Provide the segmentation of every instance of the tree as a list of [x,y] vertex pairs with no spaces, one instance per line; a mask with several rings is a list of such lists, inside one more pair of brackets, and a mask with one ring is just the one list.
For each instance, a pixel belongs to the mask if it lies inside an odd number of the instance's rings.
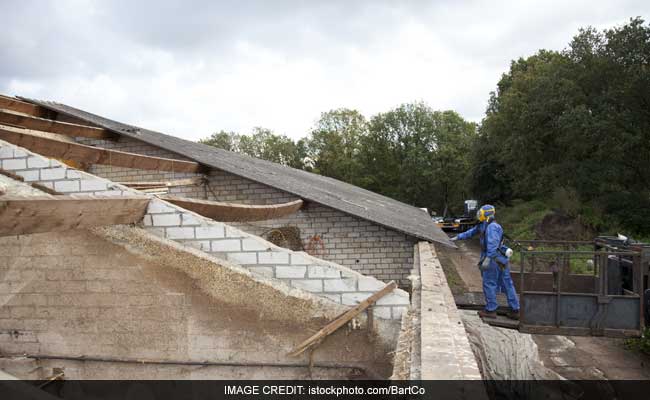
[[488,109],[472,154],[472,187],[484,198],[505,201],[515,198],[531,199],[548,197],[562,187],[575,191],[586,207],[602,209],[614,220],[638,232],[650,232],[650,226],[641,222],[643,212],[650,207],[650,119],[650,27],[639,17],[622,26],[600,32],[592,28],[582,29],[563,52],[540,51],[531,57],[513,62],[508,73],[503,75],[490,99]]
[[466,121],[453,111],[434,111],[424,103],[413,103],[402,105],[386,113],[381,113],[371,118],[368,135],[363,138],[359,157],[364,171],[359,181],[361,185],[369,189],[417,206],[424,206],[441,211],[453,207],[458,210],[466,193],[465,188],[469,163],[469,151],[476,129],[475,124]]
[[242,153],[254,157],[290,166],[296,168],[302,168],[304,159],[306,155],[306,150],[303,141],[296,143],[286,136],[274,134],[271,130],[259,127],[255,127],[250,135],[243,135],[232,132],[220,131],[211,135],[209,138],[202,139],[198,142],[221,148],[227,150]]
[[364,116],[355,110],[341,108],[322,113],[320,118],[304,143],[309,156],[314,163],[313,172],[348,182],[357,182],[360,168],[358,157],[361,138],[367,134],[367,122]]

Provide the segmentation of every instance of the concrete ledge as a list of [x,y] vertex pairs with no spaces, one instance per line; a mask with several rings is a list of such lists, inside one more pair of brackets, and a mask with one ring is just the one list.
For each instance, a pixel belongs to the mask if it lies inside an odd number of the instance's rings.
[[418,369],[420,376],[410,378],[415,379],[431,380],[482,379],[478,365],[470,345],[469,340],[441,265],[438,259],[433,246],[427,242],[421,242],[416,245],[417,262],[413,271],[419,275],[419,285],[414,285],[414,289],[418,294],[419,302],[413,305],[419,317],[419,341],[420,351],[418,355],[420,365]]

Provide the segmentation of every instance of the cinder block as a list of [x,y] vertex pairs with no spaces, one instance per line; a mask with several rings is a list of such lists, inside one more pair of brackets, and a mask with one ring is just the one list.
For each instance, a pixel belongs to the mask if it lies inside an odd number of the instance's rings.
[[169,213],[177,212],[177,209],[160,200],[156,199],[152,199],[149,203],[147,211],[148,214]]
[[408,307],[392,307],[392,318],[395,319],[401,319],[403,314],[408,310]]
[[0,159],[10,159],[14,158],[14,148],[10,146],[6,145],[0,145]]
[[215,240],[211,241],[211,252],[230,252],[241,251],[241,241],[237,239],[223,239],[221,240]]
[[202,226],[196,227],[196,239],[205,239],[224,238],[224,227],[219,225],[210,225],[208,226]]
[[289,261],[289,254],[284,252],[274,251],[269,251],[265,252],[258,252],[258,260],[260,264],[287,264]]
[[80,172],[76,170],[69,168],[68,168],[66,172],[66,178],[69,179],[80,179],[81,177]]
[[226,237],[231,238],[243,238],[248,236],[248,235],[241,231],[232,227],[226,225],[225,233]]
[[143,224],[146,228],[147,227],[153,226],[152,215],[146,214],[143,218]]
[[276,266],[276,278],[282,279],[283,278],[304,278],[306,273],[306,268],[308,267],[302,266]]
[[409,298],[407,294],[403,292],[393,292],[379,299],[377,302],[378,305],[409,305],[410,303]]
[[183,242],[183,244],[188,245],[195,248],[206,252],[210,252],[211,247],[210,245],[210,241],[208,240],[202,240],[198,241],[189,241]]
[[374,305],[373,308],[373,315],[376,317],[384,319],[391,319],[392,317],[391,311],[391,307]]
[[227,258],[228,260],[240,265],[246,265],[257,264],[257,253],[254,252],[250,253],[237,252],[239,253],[228,253]]
[[17,171],[16,174],[22,176],[26,182],[31,182],[40,180],[39,179],[39,171],[37,170],[25,170],[21,171]]
[[[180,214],[176,213],[172,214],[156,214],[152,215],[153,222],[153,226],[181,226],[181,221]],[[192,230],[193,232],[193,227]]]
[[66,180],[64,181],[58,181],[54,182],[54,190],[63,193],[75,192],[79,192],[80,185],[78,180]]
[[14,150],[14,157],[16,158],[20,158],[25,157],[29,154],[27,152],[20,148],[16,147]]
[[[332,267],[326,266],[308,266],[308,277],[313,278],[341,278],[341,274],[340,271]],[[292,256],[292,262],[293,260],[293,254]]]
[[358,280],[358,286],[360,291],[365,291],[374,292],[382,289],[386,284],[372,277],[360,277]]
[[166,229],[166,237],[170,239],[195,239],[194,232],[194,227],[170,227]]
[[306,265],[313,264],[314,262],[314,258],[302,252],[295,252],[291,254],[291,264],[302,265]]
[[324,282],[324,292],[357,292],[356,284],[356,280],[352,279],[325,279]]
[[242,240],[242,246],[243,250],[248,251],[261,251],[268,250],[270,245],[266,242],[256,238],[246,238]]
[[341,298],[341,296],[343,295],[339,294],[324,293],[319,295],[322,297],[324,297],[329,299],[337,303],[342,303]]
[[102,180],[98,179],[84,179],[80,181],[80,191],[102,191],[107,190],[107,185],[108,187],[107,181]]
[[323,281],[319,279],[307,279],[303,280],[291,280],[290,282],[291,286],[311,292],[318,293],[322,292],[323,288]]
[[267,266],[259,267],[261,266],[247,266],[246,268],[253,273],[259,275],[269,278],[273,278],[274,274],[273,267]]
[[185,226],[197,226],[201,224],[201,222],[198,218],[191,214],[187,213],[182,213],[181,215],[182,225]]
[[343,293],[341,296],[342,300],[342,304],[349,305],[357,305],[368,297],[372,295],[372,293],[356,292],[352,293]]
[[42,157],[36,156],[32,156],[27,159],[27,167],[30,168],[45,168],[50,167],[50,162],[49,160]]
[[40,170],[41,177],[40,180],[57,180],[64,179],[65,177],[66,169],[64,168],[44,168]]
[[2,161],[2,168],[6,170],[14,170],[25,169],[27,168],[26,159],[6,159]]

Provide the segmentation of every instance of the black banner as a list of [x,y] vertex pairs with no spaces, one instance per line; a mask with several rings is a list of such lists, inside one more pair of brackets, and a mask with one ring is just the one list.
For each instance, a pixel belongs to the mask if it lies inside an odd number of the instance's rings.
[[231,400],[268,399],[386,399],[508,399],[586,399],[590,400],[633,399],[650,399],[650,381],[604,381],[408,381],[402,382],[380,381],[49,381],[0,381],[0,399],[40,399],[44,400],[69,399],[126,399],[130,400],[169,399],[224,399]]

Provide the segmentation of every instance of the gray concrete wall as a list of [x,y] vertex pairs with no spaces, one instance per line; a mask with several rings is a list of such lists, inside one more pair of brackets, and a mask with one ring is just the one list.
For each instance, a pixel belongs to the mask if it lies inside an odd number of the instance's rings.
[[[117,227],[85,231],[74,231],[0,238],[0,366],[9,373],[25,378],[42,378],[50,374],[53,367],[64,367],[67,379],[184,378],[309,378],[309,369],[274,367],[278,363],[307,364],[307,355],[292,359],[286,355],[292,348],[345,308],[277,283],[256,277],[249,272],[226,262],[217,264],[203,253],[151,235],[138,228]],[[370,341],[365,330],[337,332],[323,343],[315,354],[316,365],[346,364],[360,366],[375,374],[387,375],[390,365],[390,354],[394,322],[377,321],[379,336],[376,341]],[[206,367],[177,365],[173,362],[197,362],[266,363],[270,366],[222,366]],[[353,371],[349,368],[328,369],[317,367],[314,376],[345,378]],[[83,362],[64,359],[82,356],[123,361]],[[135,360],[151,360],[151,365],[132,362]],[[34,360],[44,356],[52,358],[38,363]]]

